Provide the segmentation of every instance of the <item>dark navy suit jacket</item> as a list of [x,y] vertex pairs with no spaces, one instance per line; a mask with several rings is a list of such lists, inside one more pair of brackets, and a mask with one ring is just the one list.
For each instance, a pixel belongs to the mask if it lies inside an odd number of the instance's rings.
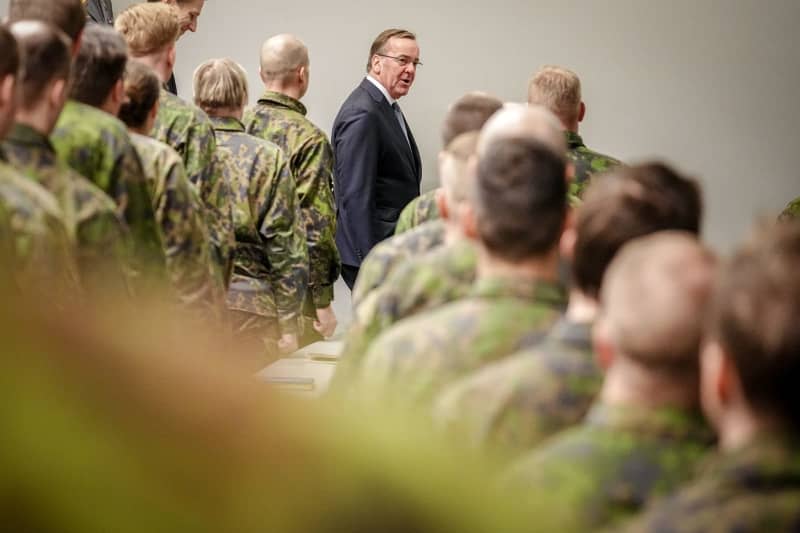
[[337,211],[337,224],[336,241],[344,265],[359,266],[374,245],[393,234],[401,210],[414,198],[419,195],[421,175],[421,160],[414,138],[407,123],[408,143],[392,108],[381,91],[365,78],[342,105],[333,125],[332,142],[335,155],[335,188]]
[[110,0],[88,0],[85,6],[87,13],[89,19],[95,22],[103,24],[113,25],[114,19],[112,4]]

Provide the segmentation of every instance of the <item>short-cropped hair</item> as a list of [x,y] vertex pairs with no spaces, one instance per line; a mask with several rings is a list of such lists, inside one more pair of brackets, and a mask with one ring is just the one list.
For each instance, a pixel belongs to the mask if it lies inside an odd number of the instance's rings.
[[216,110],[225,109],[235,109],[246,104],[248,99],[248,88],[246,71],[237,63],[229,58],[207,60],[195,70],[193,79],[194,85],[194,96],[195,102],[201,109],[212,113]]
[[120,14],[115,21],[115,27],[123,36],[128,45],[132,57],[139,57],[151,55],[161,52],[174,44],[180,35],[180,27],[178,10],[173,6],[160,2],[155,3],[144,3],[132,5]]
[[382,31],[377,37],[376,37],[371,46],[369,55],[366,66],[366,71],[370,73],[372,60],[374,55],[385,52],[385,48],[388,42],[391,38],[395,38],[416,40],[416,35],[408,30],[393,28]]
[[140,128],[145,124],[150,113],[156,104],[160,96],[161,84],[159,78],[150,67],[137,60],[130,60],[127,66],[124,77],[125,92],[128,100],[121,106],[119,117],[129,128]]
[[721,344],[737,370],[746,400],[755,409],[765,414],[779,417],[789,423],[795,431],[800,430],[800,394],[797,389],[800,378],[800,329],[798,322],[800,311],[800,222],[795,221],[760,228],[733,256],[723,267],[716,288],[709,324],[709,334]]
[[488,94],[477,92],[472,92],[466,94],[455,101],[447,111],[442,128],[442,146],[446,147],[459,135],[473,131],[479,131],[490,117],[504,106],[502,101]]
[[87,14],[81,0],[10,0],[8,14],[8,22],[11,23],[23,20],[38,20],[49,24],[61,30],[70,39],[74,42],[86,25]]
[[528,103],[542,105],[559,117],[562,121],[569,122],[577,120],[582,97],[581,92],[581,82],[577,75],[571,70],[557,66],[549,65],[543,67],[533,75],[529,83],[528,92]]
[[54,80],[68,80],[70,73],[71,61],[70,42],[67,36],[55,27],[40,21],[30,20],[24,20],[13,24],[10,28],[17,42],[21,63],[19,78],[20,106],[24,109],[31,109],[40,101],[47,86]]
[[619,168],[594,180],[585,194],[583,202],[577,211],[576,230],[577,234],[572,263],[573,281],[582,292],[595,298],[599,296],[603,278],[607,268],[619,250],[628,242],[638,237],[665,230],[685,231],[699,236],[702,217],[702,200],[699,186],[695,180],[682,176],[663,163],[647,163],[641,165]]
[[98,24],[91,24],[85,29],[80,49],[74,64],[74,73],[70,96],[74,99],[88,105],[97,107],[101,106],[107,98],[115,84],[121,79],[125,71],[128,58],[127,47],[121,35],[112,28]]
[[504,138],[490,143],[480,157],[474,189],[474,200],[479,238],[490,253],[509,262],[517,262],[546,254],[556,247],[563,229],[567,207],[566,198],[565,161],[544,144],[530,139]]
[[3,51],[3,54],[0,54],[0,80],[10,75],[17,76],[20,66],[20,62],[18,46],[14,37],[5,25],[0,25],[0,47]]

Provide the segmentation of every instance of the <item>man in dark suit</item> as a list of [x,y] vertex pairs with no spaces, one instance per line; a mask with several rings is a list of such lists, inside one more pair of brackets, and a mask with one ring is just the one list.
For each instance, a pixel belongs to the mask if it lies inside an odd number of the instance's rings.
[[114,21],[114,17],[112,3],[110,0],[89,0],[84,2],[85,7],[88,19],[94,22],[102,24],[113,25]]
[[335,154],[335,189],[338,214],[336,240],[342,258],[342,277],[352,290],[361,262],[373,246],[393,234],[399,214],[405,205],[419,194],[421,175],[421,160],[413,135],[396,101],[409,92],[419,65],[419,48],[414,34],[401,29],[389,29],[381,33],[373,42],[367,66],[367,76],[342,105],[333,125],[332,142]]
[[[204,6],[205,0],[146,0],[149,2],[163,2],[177,7],[178,11],[180,27],[180,37],[187,31],[196,32],[200,15]],[[172,94],[177,95],[177,87],[174,75],[174,72],[166,83],[166,89]]]

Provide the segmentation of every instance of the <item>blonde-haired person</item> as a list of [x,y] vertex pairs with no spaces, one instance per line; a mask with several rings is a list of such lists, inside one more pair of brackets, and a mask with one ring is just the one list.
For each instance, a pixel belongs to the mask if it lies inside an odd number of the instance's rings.
[[[217,271],[217,282],[220,290],[227,286],[232,262],[233,232],[231,190],[218,168],[222,164],[216,160],[216,142],[212,125],[207,115],[195,106],[162,89],[159,98],[159,108],[151,136],[169,145],[181,155],[189,179],[196,187],[204,204],[206,220],[212,244],[212,260]],[[128,45],[131,58],[136,59],[153,69],[163,84],[170,79],[176,58],[175,43],[182,32],[178,9],[165,3],[143,3],[131,6],[118,16],[114,26],[123,36]]]
[[584,120],[586,113],[586,106],[582,99],[581,81],[575,72],[559,66],[547,65],[536,72],[530,80],[528,88],[528,103],[544,106],[558,117],[565,129],[568,147],[568,156],[575,168],[575,175],[570,190],[573,196],[581,197],[592,176],[607,171],[620,164],[620,160],[588,149],[579,134],[579,123]]
[[194,102],[210,116],[217,139],[217,147],[225,164],[222,170],[234,192],[235,231],[234,270],[228,294],[228,305],[231,310],[235,331],[256,349],[266,345],[268,355],[274,355],[274,348],[283,353],[297,350],[299,321],[308,282],[308,256],[304,228],[298,213],[295,182],[286,157],[274,143],[247,134],[241,121],[248,94],[246,75],[241,66],[229,59],[212,59],[200,65],[194,73]]
[[[148,0],[148,2],[160,2],[168,5],[174,7],[177,11],[179,19],[179,28],[180,32],[178,38],[182,37],[186,31],[197,32],[198,22],[206,0]],[[174,75],[171,73],[168,80],[165,83],[166,89],[171,93],[177,95],[177,86]]]

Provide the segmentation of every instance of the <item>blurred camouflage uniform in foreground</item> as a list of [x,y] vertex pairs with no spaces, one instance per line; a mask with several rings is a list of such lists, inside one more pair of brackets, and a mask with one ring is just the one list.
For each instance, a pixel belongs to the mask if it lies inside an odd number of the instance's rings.
[[437,194],[440,188],[437,188],[426,192],[411,201],[402,211],[399,217],[395,231],[395,235],[398,235],[416,227],[426,222],[439,219],[440,217],[439,209],[436,200]]
[[622,163],[617,159],[588,149],[577,132],[566,131],[567,145],[567,157],[574,166],[574,176],[569,188],[570,202],[574,205],[582,196],[594,175],[608,171]]
[[340,259],[335,240],[336,220],[335,203],[333,193],[333,152],[326,135],[306,117],[306,108],[300,101],[278,92],[267,91],[253,108],[246,113],[244,120],[247,133],[271,142],[281,148],[287,158],[296,186],[299,214],[305,233],[309,259],[309,284],[304,309],[305,323],[304,328],[307,337],[314,332],[312,325],[316,318],[316,309],[328,307],[334,298],[333,285],[340,274]]
[[781,220],[785,220],[800,219],[800,198],[797,198],[789,204],[781,214],[780,217]]
[[224,168],[224,177],[231,184],[235,196],[234,215],[236,234],[236,243],[234,255],[234,271],[228,295],[228,308],[246,314],[237,318],[241,333],[276,339],[282,334],[298,334],[300,317],[308,281],[308,258],[304,231],[298,214],[295,185],[288,163],[282,152],[276,145],[245,133],[244,125],[234,118],[214,118],[212,120],[218,140],[217,150],[228,156],[231,164]]

